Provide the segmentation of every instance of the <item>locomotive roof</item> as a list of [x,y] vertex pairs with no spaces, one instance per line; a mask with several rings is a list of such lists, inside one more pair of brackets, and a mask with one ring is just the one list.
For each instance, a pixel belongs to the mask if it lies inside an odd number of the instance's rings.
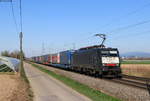
[[78,49],[80,50],[84,50],[95,49],[108,50],[114,49],[113,50],[118,49],[116,48],[112,48],[110,47],[106,48],[105,46],[95,45],[94,46],[90,46]]

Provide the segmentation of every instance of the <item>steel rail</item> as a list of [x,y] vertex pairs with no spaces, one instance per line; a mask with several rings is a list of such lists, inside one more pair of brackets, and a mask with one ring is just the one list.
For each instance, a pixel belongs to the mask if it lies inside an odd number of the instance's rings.
[[113,82],[122,84],[134,87],[147,90],[147,87],[146,82],[144,83],[133,81],[122,79],[113,79],[109,81],[113,81]]
[[123,76],[122,74],[123,78],[131,79],[133,80],[146,81],[150,81],[150,78],[140,77],[135,76],[131,76],[123,74]]

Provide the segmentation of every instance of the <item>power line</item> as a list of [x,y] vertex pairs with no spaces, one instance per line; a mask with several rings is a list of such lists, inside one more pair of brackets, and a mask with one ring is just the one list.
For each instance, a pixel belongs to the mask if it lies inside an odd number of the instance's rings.
[[[20,36],[19,34],[20,38],[20,58],[21,62],[19,70],[20,74],[21,75],[22,75],[21,70],[22,72],[23,64],[23,54],[22,43],[23,39],[22,41],[23,37],[22,28],[22,0],[20,0],[19,6],[20,10]],[[11,0],[7,2],[11,2],[12,10],[13,17],[15,24],[15,26],[17,26],[17,24],[14,13],[14,8],[13,7],[12,0]],[[16,28],[17,28],[18,27],[16,27]]]
[[16,28],[17,33],[19,33],[17,22],[15,17],[14,8],[12,1],[11,2],[11,8],[13,20]]
[[146,21],[142,21],[134,24],[128,25],[123,27],[117,28],[109,32],[110,33],[116,32],[124,30],[135,27],[141,25],[148,23],[150,23],[150,20],[144,20]]
[[20,32],[22,32],[22,0],[20,0],[20,7],[19,5],[20,11]]
[[136,13],[140,11],[144,8],[150,6],[150,3],[148,3],[139,8],[127,14],[127,15],[131,15]]
[[[118,28],[111,31],[108,33],[112,34],[112,33],[124,30],[135,27],[141,25],[148,23],[150,23],[150,20],[144,20],[146,21],[142,21],[135,24],[133,24],[123,27]],[[126,34],[128,38],[129,37],[131,37],[131,33],[130,35],[128,34]],[[127,37],[123,37],[122,36],[121,34],[120,38],[125,38]],[[145,31],[148,32],[150,31]],[[138,34],[137,32],[136,34]],[[114,39],[116,39],[115,37]],[[115,34],[116,36],[116,33]],[[118,38],[119,38],[119,37],[118,36]]]
[[[126,17],[134,14],[142,10],[144,9],[142,8],[145,8],[149,6],[150,6],[150,2],[137,9],[128,13],[124,15],[119,18],[119,17],[115,19],[111,20],[114,22],[116,22],[117,20],[117,22],[124,18],[126,18]],[[103,26],[103,27],[111,25],[113,23],[108,23]]]
[[[139,25],[145,24],[150,22],[150,20],[146,20],[148,21],[144,21],[134,24],[123,27],[117,28],[109,32],[106,33],[111,33],[124,30],[134,27],[138,26]],[[149,6],[150,6],[150,2],[146,4],[141,7],[140,7],[137,9],[128,13],[125,15],[119,18],[111,20],[114,21],[116,22],[117,19],[117,22],[124,18],[126,18],[126,17],[134,14],[140,11]],[[113,23],[108,23],[103,26],[104,27],[105,27],[112,24]]]
[[121,36],[111,37],[115,39],[119,39],[126,38],[124,39],[128,38],[133,37],[144,35],[146,34],[144,33],[149,33],[150,31],[150,30],[147,31],[135,33],[129,33],[122,36],[121,34]]

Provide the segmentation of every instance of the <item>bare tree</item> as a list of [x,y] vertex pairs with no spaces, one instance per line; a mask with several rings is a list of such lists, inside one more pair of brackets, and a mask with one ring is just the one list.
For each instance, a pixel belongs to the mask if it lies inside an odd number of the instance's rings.
[[[10,52],[6,50],[4,51],[2,51],[1,54],[2,56],[11,57],[15,58],[20,59],[20,51],[16,50],[15,50],[11,52]],[[24,52],[23,54],[23,58],[25,58]]]
[[2,51],[1,54],[3,56],[9,57],[10,55],[9,51],[5,50],[6,51]]

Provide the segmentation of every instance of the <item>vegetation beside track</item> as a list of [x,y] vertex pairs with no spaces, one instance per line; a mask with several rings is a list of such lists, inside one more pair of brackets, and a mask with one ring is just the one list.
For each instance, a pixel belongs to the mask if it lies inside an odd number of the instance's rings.
[[150,64],[150,60],[124,60],[120,63],[123,64]]
[[118,99],[113,97],[100,92],[100,91],[94,89],[89,87],[90,86],[85,85],[80,83],[65,76],[60,75],[55,73],[40,66],[36,64],[30,63],[30,64],[43,72],[44,72],[55,78],[59,80],[70,87],[82,94],[90,98],[91,100],[96,101],[122,101]]
[[24,82],[26,86],[26,90],[28,94],[28,95],[27,98],[28,96],[28,101],[33,101],[33,93],[31,89],[29,81],[25,73],[24,68],[23,66],[20,71],[20,77],[21,77],[23,82]]
[[24,69],[24,67],[19,68],[22,69],[20,71],[20,75],[25,82],[29,84],[29,81],[27,77],[26,76]]

